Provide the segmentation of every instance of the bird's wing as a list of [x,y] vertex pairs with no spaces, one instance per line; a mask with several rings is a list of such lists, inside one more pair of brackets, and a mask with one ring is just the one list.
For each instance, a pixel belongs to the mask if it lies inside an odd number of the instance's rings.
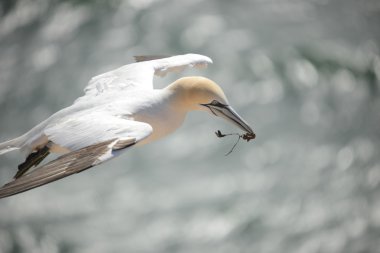
[[125,142],[124,144],[119,143],[117,139],[113,140],[109,140],[80,149],[61,156],[54,160],[6,184],[0,188],[0,198],[2,198],[17,194],[49,183],[71,175],[75,173],[78,173],[90,168],[110,159],[114,156],[115,151],[128,147],[134,144],[133,138],[130,143]]
[[101,112],[93,112],[91,113],[85,112],[80,114],[75,114],[74,116],[66,117],[45,128],[44,133],[48,138],[51,141],[56,144],[69,150],[73,151],[101,142],[117,138],[118,139],[134,139],[138,142],[150,135],[152,131],[152,128],[149,124],[120,117],[114,116]]
[[[106,124],[99,123],[94,126],[90,126],[91,123],[83,122],[87,119],[83,116],[82,120],[67,122],[67,126],[72,124],[72,130],[77,130],[74,137],[70,136],[70,132],[61,131],[60,133],[54,133],[53,128],[48,131],[50,133],[49,138],[61,145],[74,150],[46,164],[36,168],[36,169],[6,184],[0,190],[0,198],[6,197],[29,190],[85,170],[104,162],[120,154],[122,150],[132,146],[151,134],[152,128],[148,124],[114,117],[113,122],[111,117],[105,119],[113,127],[108,129],[104,128]],[[108,133],[102,133],[101,128]],[[59,130],[58,126],[55,130]]]
[[180,55],[164,58],[139,56],[136,58],[138,62],[126,65],[119,68],[94,77],[90,81],[84,90],[87,95],[97,95],[108,91],[123,90],[134,88],[149,89],[153,89],[153,79],[154,75],[160,76],[164,76],[169,72],[182,70],[186,67],[197,67],[199,68],[206,67],[208,63],[212,63],[212,61],[209,57],[197,54],[187,54],[185,55]]

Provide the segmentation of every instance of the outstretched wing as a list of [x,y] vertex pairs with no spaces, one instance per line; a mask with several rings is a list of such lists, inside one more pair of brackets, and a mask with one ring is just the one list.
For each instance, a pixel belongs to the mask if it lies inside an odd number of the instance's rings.
[[89,113],[85,111],[85,112],[66,117],[44,129],[44,133],[51,142],[69,150],[73,151],[101,142],[113,139],[125,140],[133,139],[138,142],[150,135],[152,131],[152,127],[147,123],[126,119],[101,112],[93,112]]
[[0,188],[0,198],[2,198],[17,194],[49,183],[83,171],[110,159],[115,156],[115,152],[124,148],[126,148],[135,144],[133,140],[129,142],[121,142],[116,139],[95,144],[61,156],[45,165],[41,166],[30,172],[6,184]]
[[121,151],[136,144],[151,134],[152,130],[151,125],[144,123],[120,118],[99,113],[94,113],[71,119],[67,119],[46,129],[45,133],[50,141],[72,151],[46,164],[41,166],[30,172],[23,175],[0,188],[0,198],[9,196],[32,189],[82,171],[109,160],[121,153]]
[[212,61],[209,57],[197,54],[187,54],[185,55],[181,55],[158,59],[155,59],[158,57],[149,57],[139,56],[138,61],[142,59],[142,61],[126,65],[119,68],[94,77],[90,81],[84,90],[87,95],[97,95],[108,90],[122,90],[134,88],[149,89],[153,89],[153,75],[164,76],[169,72],[182,70],[186,67],[206,67],[208,63],[212,63]]

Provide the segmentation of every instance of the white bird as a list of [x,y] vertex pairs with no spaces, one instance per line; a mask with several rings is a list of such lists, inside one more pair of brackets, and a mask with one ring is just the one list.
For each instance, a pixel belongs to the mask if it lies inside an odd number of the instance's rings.
[[[112,71],[93,77],[85,89],[85,94],[79,98],[70,106],[59,111],[18,138],[0,143],[0,155],[10,151],[19,149],[27,154],[26,161],[20,165],[14,180],[0,188],[0,198],[16,194],[48,183],[89,168],[104,162],[118,155],[132,146],[144,145],[172,133],[181,125],[189,111],[206,111],[230,121],[254,138],[253,130],[231,107],[222,89],[214,82],[209,79],[198,76],[180,78],[163,89],[153,89],[153,75],[163,76],[168,72],[181,70],[187,66],[194,67],[203,67],[212,62],[211,58],[193,53],[165,58],[140,57],[136,58],[138,62],[126,65]],[[54,160],[27,173],[30,168],[39,164],[50,152],[57,153],[66,153]]]

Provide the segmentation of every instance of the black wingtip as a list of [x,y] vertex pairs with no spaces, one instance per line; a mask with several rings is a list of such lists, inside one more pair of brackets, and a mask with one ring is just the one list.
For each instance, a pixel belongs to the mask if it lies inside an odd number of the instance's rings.
[[89,146],[69,153],[61,156],[54,160],[44,165],[39,167],[32,171],[21,176],[6,184],[0,188],[0,199],[24,192],[74,174],[81,172],[94,166],[97,159],[102,155],[109,150],[109,145],[116,140],[114,139]]
[[160,59],[169,57],[171,56],[163,55],[137,55],[139,56],[134,56],[135,61],[138,62],[142,62],[147,61]]

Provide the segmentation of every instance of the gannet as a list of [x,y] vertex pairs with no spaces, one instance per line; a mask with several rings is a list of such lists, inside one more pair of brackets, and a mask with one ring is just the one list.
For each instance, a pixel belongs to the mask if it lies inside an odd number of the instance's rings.
[[[204,67],[213,62],[209,57],[197,54],[187,54],[163,58],[157,57],[137,57],[136,62],[105,73],[92,78],[84,90],[85,94],[76,100],[72,105],[57,112],[18,138],[0,143],[0,155],[15,150],[22,150],[26,155],[26,161],[18,166],[18,170],[12,181],[0,188],[0,198],[16,194],[51,182],[92,167],[114,158],[130,148],[146,144],[166,136],[180,127],[187,113],[191,111],[205,111],[229,121],[247,133],[254,136],[254,132],[248,124],[230,105],[221,87],[208,78],[197,76],[184,77],[177,80],[163,89],[153,89],[153,75],[162,76],[171,71],[180,71],[186,67]],[[57,153],[63,155],[48,163],[28,172],[30,168],[37,166],[50,153]]]

